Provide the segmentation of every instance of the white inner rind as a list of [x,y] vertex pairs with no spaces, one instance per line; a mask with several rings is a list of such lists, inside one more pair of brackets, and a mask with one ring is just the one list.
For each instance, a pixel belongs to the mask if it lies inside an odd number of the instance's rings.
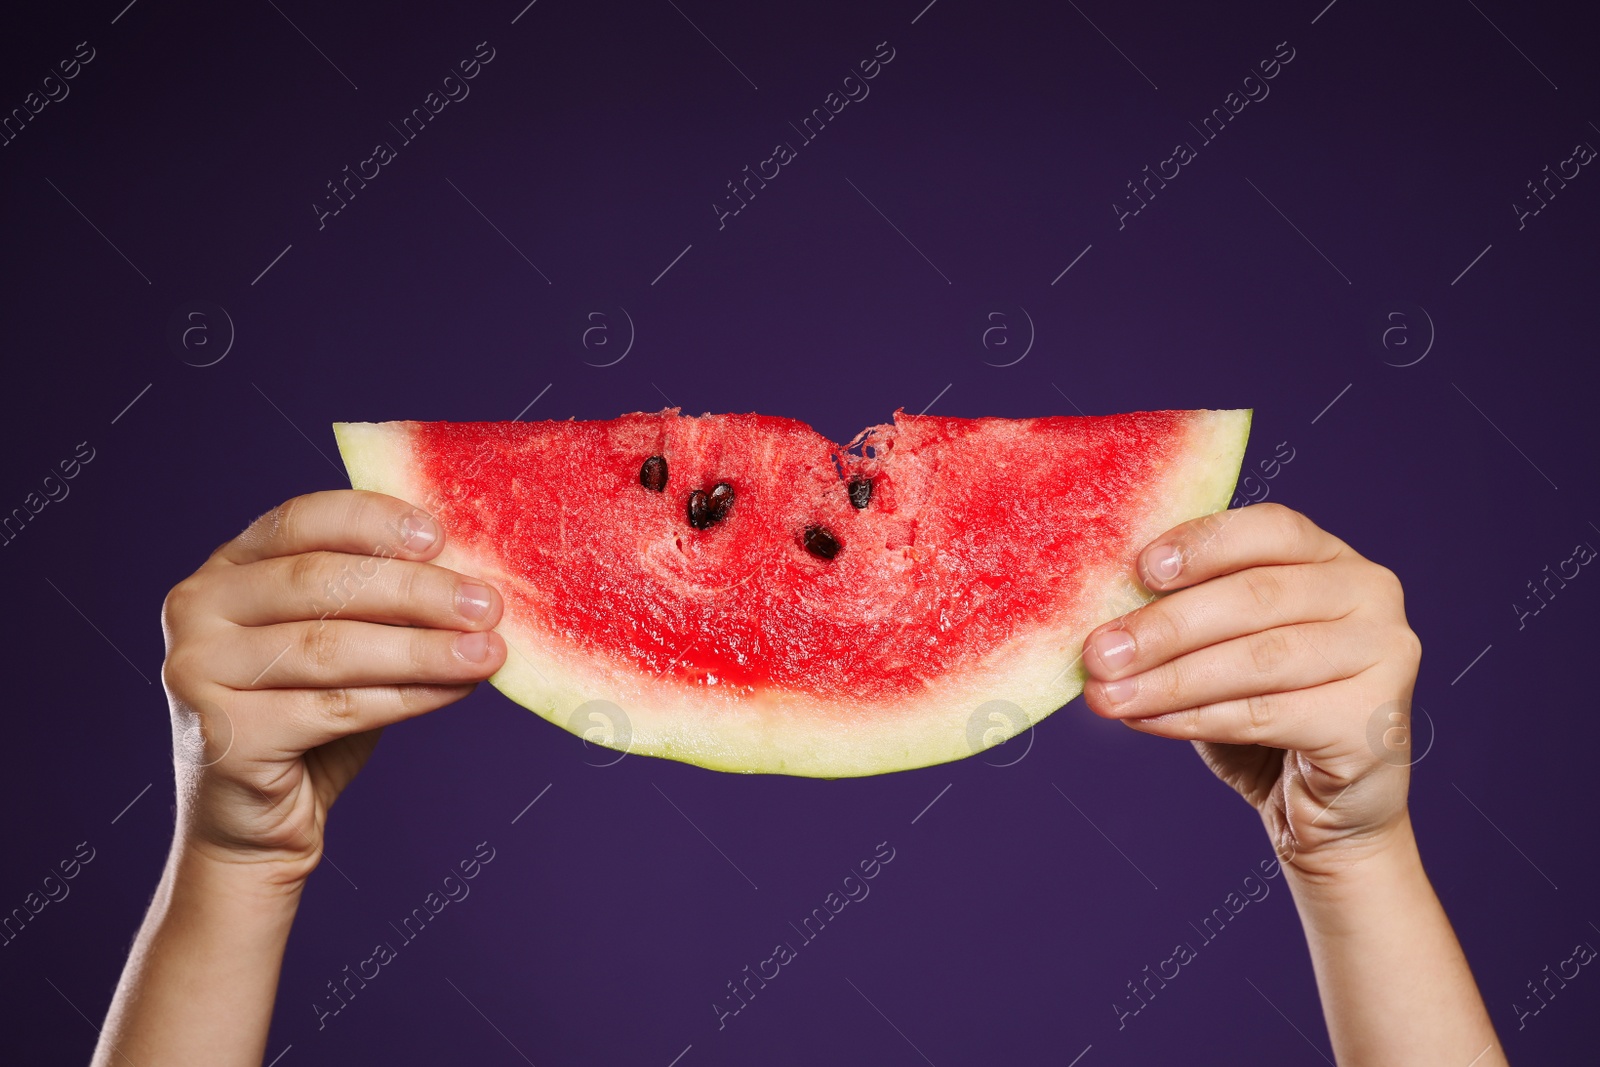
[[[497,628],[511,650],[505,665],[490,680],[505,696],[592,742],[633,752],[682,760],[717,770],[827,777],[860,776],[914,768],[965,758],[1023,732],[1081,693],[1085,678],[1080,659],[1082,642],[1092,629],[1150,599],[1128,562],[1152,538],[1182,522],[1225,509],[1238,479],[1251,419],[1249,409],[1197,412],[1189,420],[1186,440],[1173,450],[1178,459],[1124,506],[1133,519],[1123,553],[1087,572],[1079,611],[1065,613],[1055,626],[1039,629],[992,651],[978,667],[936,678],[912,698],[842,701],[769,687],[752,695],[685,686],[672,678],[653,680],[624,664],[565,646],[527,622],[507,616]],[[340,423],[333,428],[354,487],[389,494],[429,510],[429,490],[418,483],[404,424]],[[448,541],[437,564],[493,582],[515,582],[497,559]]]

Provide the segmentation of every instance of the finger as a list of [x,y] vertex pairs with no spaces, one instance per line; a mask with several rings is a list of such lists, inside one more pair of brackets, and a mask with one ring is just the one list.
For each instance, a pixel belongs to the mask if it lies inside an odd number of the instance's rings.
[[408,684],[285,690],[274,691],[267,698],[275,703],[286,704],[286,708],[275,708],[256,719],[271,723],[270,729],[282,735],[275,739],[280,748],[290,751],[304,751],[339,738],[383,727],[433,711],[462,699],[476,689],[476,683],[455,685]]
[[319,551],[263,560],[228,570],[221,578],[226,588],[219,591],[219,609],[229,620],[246,627],[310,619],[342,618],[389,624],[467,630],[489,629],[499,621],[504,602],[496,591],[484,583],[433,564],[394,558]]
[[316,492],[292,498],[258,518],[244,532],[217,550],[220,558],[238,564],[320,550],[398,557],[415,560],[430,558],[443,546],[443,532],[431,516],[400,499],[382,494],[355,490]]
[[1124,719],[1125,725],[1140,732],[1176,739],[1240,745],[1260,745],[1316,755],[1351,745],[1350,731],[1343,724],[1350,707],[1360,705],[1360,697],[1354,695],[1354,683],[1341,682],[1293,691],[1264,693],[1187,708],[1151,717]]
[[1351,551],[1342,541],[1316,526],[1306,516],[1275,503],[1264,503],[1202,517],[1182,524],[1156,538],[1141,552],[1138,562],[1139,574],[1149,589],[1160,592],[1186,587],[1219,575],[1261,565],[1325,562]]
[[326,620],[238,628],[211,641],[227,640],[230,649],[225,658],[202,649],[194,654],[225,662],[219,681],[236,689],[360,686],[413,683],[458,684],[485,679],[502,665],[507,653],[503,638],[491,631],[464,632],[391,626],[348,620]]
[[1381,655],[1370,648],[1370,642],[1351,639],[1350,624],[1340,621],[1277,627],[1215,644],[1184,655],[1143,672],[1112,680],[1091,679],[1085,687],[1085,698],[1094,712],[1110,718],[1141,718],[1264,693],[1282,692],[1349,678],[1373,665]]
[[1084,645],[1084,664],[1091,676],[1107,680],[1142,672],[1176,657],[1219,642],[1279,626],[1336,619],[1348,614],[1360,604],[1364,584],[1359,561],[1337,561],[1330,564],[1257,567],[1211,579],[1201,586],[1178,591],[1144,605],[1091,631]]

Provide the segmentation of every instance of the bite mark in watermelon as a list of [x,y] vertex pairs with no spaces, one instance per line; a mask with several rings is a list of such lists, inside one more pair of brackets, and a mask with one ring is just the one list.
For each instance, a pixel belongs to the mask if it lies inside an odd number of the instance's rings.
[[627,749],[723,770],[835,777],[881,773],[949,761],[973,754],[970,724],[976,709],[1004,700],[1022,709],[1015,722],[982,734],[989,746],[1029,728],[1082,691],[1081,643],[1091,629],[1148,598],[1132,566],[1138,550],[1168,527],[1225,508],[1236,482],[1248,434],[1249,410],[1167,411],[1021,420],[897,415],[841,448],[798,420],[752,414],[681,416],[676,408],[604,421],[340,423],[334,429],[354,487],[401,497],[433,513],[448,533],[438,564],[496,583],[507,603],[499,631],[513,651],[491,682],[510,698],[560,725],[591,700],[612,701],[627,714]]

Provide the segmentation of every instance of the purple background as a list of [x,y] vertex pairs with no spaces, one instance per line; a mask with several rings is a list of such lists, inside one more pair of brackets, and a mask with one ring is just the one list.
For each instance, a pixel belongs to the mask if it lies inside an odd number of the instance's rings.
[[[1512,203],[1581,141],[1599,144],[1594,25],[1558,5],[1310,3],[1215,5],[813,5],[494,3],[324,10],[299,0],[217,7],[117,0],[41,13],[0,40],[0,106],[9,111],[84,39],[96,56],[0,155],[8,379],[0,514],[9,514],[84,440],[95,458],[0,554],[9,602],[3,912],[86,840],[96,858],[0,955],[8,1062],[82,1063],[163,860],[173,803],[158,610],[164,592],[255,516],[288,495],[342,485],[329,424],[336,420],[513,418],[603,418],[664,405],[793,415],[842,440],[895,410],[1015,416],[1251,405],[1250,471],[1286,441],[1296,457],[1261,487],[1399,572],[1426,652],[1416,696],[1438,731],[1412,792],[1423,851],[1514,1062],[1590,1063],[1600,978],[1585,971],[1519,1032],[1513,1006],[1528,981],[1600,935],[1592,785],[1594,612],[1600,577],[1586,569],[1520,629],[1513,603],[1581,541],[1600,546],[1592,398],[1600,180],[1587,168],[1521,229]],[[581,742],[484,688],[462,704],[392,731],[340,805],[288,950],[268,1057],[298,1063],[1018,1063],[1318,1063],[1330,1055],[1305,948],[1281,879],[1120,1032],[1112,1004],[1271,852],[1254,815],[1182,745],[1135,734],[1072,704],[1037,728],[1027,757],[1005,769],[977,760],[859,781],[744,778],[636,756],[602,770]],[[311,1005],[483,840],[497,851],[471,889],[320,1032]],[[711,1005],[883,840],[897,853],[856,903],[719,1033]],[[483,40],[494,61],[324,229],[310,206]],[[886,39],[895,57],[811,145],[790,129]],[[1212,144],[1191,129],[1284,40],[1295,56]],[[711,204],[784,139],[799,155],[720,231]],[[1120,230],[1112,204],[1184,139],[1199,156]],[[168,324],[199,307],[201,328],[184,348]]]

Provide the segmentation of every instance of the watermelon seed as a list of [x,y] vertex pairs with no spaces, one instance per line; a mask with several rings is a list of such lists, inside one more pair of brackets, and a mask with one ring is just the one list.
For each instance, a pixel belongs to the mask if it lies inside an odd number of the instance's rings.
[[841,545],[830,531],[819,525],[813,525],[806,528],[803,535],[803,546],[811,555],[826,561],[831,561],[840,551]]
[[709,495],[704,490],[698,489],[692,491],[688,499],[687,512],[690,525],[696,529],[704,530],[725,519],[734,502],[734,491],[732,486],[724,481],[715,485]]
[[709,522],[714,524],[721,521],[726,517],[734,502],[734,491],[732,486],[725,481],[714,486],[709,497]]
[[873,489],[873,481],[868,478],[855,478],[848,484],[847,491],[851,505],[857,509],[865,509],[869,504]]
[[664,456],[656,455],[646,459],[641,468],[639,477],[641,485],[652,491],[663,492],[667,484],[668,470]]
[[713,521],[710,515],[711,508],[708,496],[704,490],[696,489],[689,495],[687,509],[688,521],[693,528],[701,530],[707,529]]

